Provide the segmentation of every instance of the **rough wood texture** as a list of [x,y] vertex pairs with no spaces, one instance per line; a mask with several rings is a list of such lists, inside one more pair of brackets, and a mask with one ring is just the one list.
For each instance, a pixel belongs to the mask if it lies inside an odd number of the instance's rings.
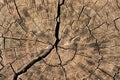
[[0,80],[120,80],[120,0],[0,0]]

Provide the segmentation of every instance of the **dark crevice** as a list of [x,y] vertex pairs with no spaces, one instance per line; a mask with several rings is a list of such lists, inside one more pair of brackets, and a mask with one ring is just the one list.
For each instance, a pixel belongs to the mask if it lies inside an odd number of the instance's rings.
[[[73,61],[74,63],[74,58],[78,55],[82,56],[82,58],[86,58],[90,58],[90,60],[94,60],[95,57],[95,62],[95,64],[89,61],[88,62],[88,63],[93,64],[90,66],[95,65],[92,68],[86,65],[87,64],[83,62],[84,64],[81,63],[81,69],[86,73],[83,73],[81,72],[80,76],[85,77],[86,76],[81,74],[87,74],[88,76],[82,80],[87,80],[87,78],[92,80],[97,79],[103,80],[103,78],[99,78],[100,77],[105,77],[100,75],[102,73],[106,76],[112,78],[113,80],[117,80],[120,72],[120,68],[113,73],[112,74],[105,70],[99,67],[102,65],[103,66],[105,66],[101,64],[104,58],[104,55],[107,56],[107,54],[109,55],[105,60],[104,62],[107,63],[111,63],[107,61],[112,61],[111,57],[113,58],[116,59],[112,62],[116,61],[115,64],[115,65],[119,65],[117,63],[118,60],[115,55],[115,58],[114,56],[112,57],[112,51],[110,56],[109,54],[110,53],[106,51],[110,48],[114,50],[115,48],[116,50],[119,45],[120,44],[115,43],[117,45],[110,46],[112,43],[108,42],[103,43],[103,47],[100,47],[101,45],[99,38],[101,37],[101,39],[108,38],[109,40],[110,36],[117,36],[115,35],[111,31],[109,32],[105,32],[106,34],[102,36],[102,33],[99,34],[101,36],[96,36],[93,31],[94,30],[98,29],[98,33],[99,33],[99,28],[104,27],[104,24],[106,24],[108,29],[109,27],[109,26],[113,25],[114,29],[119,32],[120,31],[119,26],[119,22],[117,22],[120,18],[119,16],[112,20],[112,23],[110,19],[114,17],[112,14],[110,14],[112,17],[105,18],[106,21],[106,19],[109,21],[105,22],[102,22],[100,25],[99,22],[101,22],[102,17],[104,20],[104,13],[102,16],[101,10],[104,9],[103,11],[110,7],[108,6],[110,5],[106,6],[106,4],[110,3],[111,4],[113,2],[106,2],[104,6],[99,6],[98,3],[100,2],[96,1],[93,5],[93,2],[86,2],[82,2],[85,4],[79,3],[81,7],[76,16],[76,13],[74,9],[73,9],[75,13],[74,12],[72,16],[72,8],[76,8],[77,11],[77,7],[70,4],[72,4],[74,5],[74,2],[72,3],[69,2],[69,0],[65,4],[65,0],[58,0],[56,15],[56,19],[54,29],[54,39],[55,39],[54,43],[49,43],[42,41],[41,42],[38,38],[37,33],[32,32],[35,36],[36,40],[28,39],[27,35],[29,35],[29,33],[27,33],[27,24],[25,21],[26,19],[23,18],[18,1],[17,0],[13,0],[13,5],[9,5],[8,0],[2,0],[6,2],[9,8],[7,9],[11,9],[12,12],[14,8],[16,9],[15,14],[17,14],[18,19],[15,20],[15,22],[9,23],[8,24],[10,25],[5,26],[4,25],[6,25],[7,17],[6,13],[5,16],[5,23],[2,22],[3,25],[1,25],[1,33],[5,33],[3,34],[6,35],[1,37],[2,44],[1,45],[3,49],[0,50],[5,50],[13,48],[13,47],[8,48],[6,47],[10,45],[5,41],[10,40],[16,41],[19,43],[20,41],[19,47],[22,47],[26,49],[28,47],[23,46],[24,44],[22,43],[29,41],[28,44],[33,41],[35,41],[35,45],[33,46],[40,45],[36,43],[39,42],[46,44],[50,44],[52,46],[48,49],[45,49],[45,50],[41,56],[36,56],[38,57],[29,62],[22,66],[24,67],[17,72],[16,71],[10,60],[10,67],[14,74],[13,80],[18,80],[18,79],[22,80],[20,77],[31,68],[33,67],[33,65],[40,61],[43,61],[46,66],[56,67],[60,67],[63,72],[63,76],[67,80],[69,75],[67,73],[67,67],[64,66],[70,63],[69,62]],[[79,19],[77,21],[79,22],[80,19],[80,23],[75,22],[77,20],[74,20],[70,21],[70,27],[73,23],[76,24],[72,26],[78,26],[79,25],[82,30],[81,26],[85,24],[85,28],[87,27],[88,34],[86,31],[85,36],[83,34],[83,39],[89,36],[92,37],[91,42],[93,42],[92,48],[90,45],[90,51],[91,51],[90,53],[88,47],[86,47],[89,42],[84,41],[77,44],[83,44],[85,45],[86,49],[79,49],[75,48],[73,52],[70,51],[71,54],[72,52],[72,58],[71,58],[65,62],[64,61],[61,53],[63,52],[58,49],[64,49],[63,51],[64,53],[64,50],[68,50],[68,52],[65,52],[69,55],[69,50],[72,50],[72,48],[67,48],[60,46],[59,46],[61,38],[60,35],[61,23],[62,23],[60,19],[61,19],[61,11],[62,13],[61,6],[69,4],[68,5],[72,6],[70,11],[68,7],[63,10],[65,13],[66,15],[64,16],[68,18],[65,19],[66,22],[66,19],[70,19],[67,17],[73,17],[73,19],[75,18]],[[59,60],[57,64],[53,64],[49,63],[49,64],[44,60],[48,55],[52,54],[52,50],[55,48],[56,49],[56,53],[58,60]],[[23,35],[24,38],[22,38],[14,37],[13,33],[15,32],[10,29],[13,29],[12,24],[14,24],[16,25],[15,26],[19,26],[21,30],[26,32],[25,36]],[[119,4],[119,0],[115,0],[116,2],[114,7],[114,3],[110,8],[114,8],[119,10],[120,8]],[[52,7],[46,4],[49,4],[49,1],[42,0],[43,5],[47,5],[42,9],[45,9],[50,7]],[[2,66],[2,69],[1,67],[0,71],[5,67],[2,62],[6,62],[4,61],[0,61],[0,66]],[[37,24],[32,18],[31,18],[33,25],[39,28]],[[24,11],[26,15],[26,17],[29,17],[30,16],[27,11]],[[35,0],[32,0],[34,5],[37,7]],[[108,10],[110,11],[105,12],[106,14],[112,11],[113,10]],[[92,17],[88,16],[90,14],[95,15]],[[71,34],[68,34],[68,38],[72,36],[69,36],[73,33],[69,33]],[[95,78],[94,77],[97,73],[98,78]],[[74,32],[74,27],[72,27],[71,26],[70,32],[72,28]],[[94,25],[98,25],[94,28],[93,29],[91,28],[95,26]],[[70,67],[70,69],[75,69],[74,67]],[[52,75],[54,80],[56,76]],[[85,14],[87,14],[88,18],[86,18]],[[77,50],[80,50],[79,54],[78,52],[77,54]],[[8,36],[9,36],[9,32],[11,37],[5,37]],[[7,52],[2,51],[5,53],[10,53],[6,51]],[[10,54],[6,55],[5,56],[6,59],[8,55]],[[101,73],[97,72],[98,69]],[[116,12],[115,11],[117,17],[117,10]],[[83,52],[81,51],[85,51],[84,55]],[[115,63],[112,63],[112,67],[114,64]],[[92,4],[92,6],[88,6],[91,4]],[[87,19],[89,21],[86,23]],[[92,21],[90,23],[90,20],[94,20]],[[28,25],[32,26],[29,23],[28,24]],[[17,48],[18,47],[14,47],[14,49]],[[95,55],[94,57],[94,52],[95,50]],[[74,34],[77,35],[77,32]],[[15,55],[16,56],[16,60],[17,60],[17,56]],[[1,11],[2,13],[2,9],[1,7]],[[93,12],[92,14],[92,10],[93,8]],[[70,16],[68,13],[70,12]],[[113,40],[113,44],[114,44],[114,40]],[[32,47],[28,45],[30,48]],[[15,50],[15,54],[17,54]],[[1,54],[0,57],[1,58],[2,58]],[[44,78],[42,79],[46,79],[48,78]],[[3,32],[3,31],[4,31],[5,28],[5,32]],[[66,35],[65,38],[67,39]],[[110,57],[110,60],[106,60],[109,59]],[[83,5],[86,4],[86,6]],[[33,9],[29,10],[32,11],[32,10]],[[68,8],[69,12],[67,10]],[[64,21],[63,25],[65,23]],[[67,25],[65,26],[69,26],[69,25]],[[39,31],[41,31],[40,28]],[[106,31],[105,28],[104,31]],[[14,44],[12,45],[17,45],[15,44]],[[108,49],[104,49],[107,48],[109,48]],[[19,51],[19,50],[20,49],[16,50]],[[75,72],[77,70],[76,68]],[[46,76],[48,77],[49,76],[45,75]],[[86,7],[86,12],[85,9]],[[90,70],[88,69],[91,68]],[[95,14],[94,12],[95,10]],[[99,13],[100,11],[100,15]],[[85,20],[84,19],[85,16]],[[96,56],[97,54],[97,58]],[[99,55],[99,59],[98,57]],[[87,59],[86,60],[87,63]]]
[[59,36],[60,24],[60,19],[61,11],[61,7],[64,3],[64,0],[62,0],[62,3],[60,5],[60,0],[58,2],[57,13],[56,22],[55,35],[56,41],[54,47],[55,45],[56,51],[56,52],[60,61],[59,65],[60,65],[64,73],[65,79],[67,80],[67,76],[65,68],[63,67],[62,60],[58,51],[58,47],[57,46],[60,40]]
[[[63,64],[62,63],[62,61],[59,54],[58,55],[58,51],[57,54],[59,58],[60,62],[59,64],[54,64],[56,65],[49,64],[44,60],[43,60],[46,65],[53,67],[58,67],[58,66],[62,64],[63,67],[64,66],[66,65],[73,60],[77,54],[77,44],[76,44],[75,48],[74,52],[75,50],[73,57],[67,61]],[[65,50],[71,50],[73,48],[66,48],[58,46],[56,47],[61,48]]]
[[[56,40],[54,45],[52,45],[52,46],[48,51],[44,53],[45,54],[41,56],[36,59],[33,60],[29,63],[21,70],[20,71],[15,73],[13,80],[17,80],[18,76],[26,72],[27,72],[27,70],[33,66],[33,65],[39,61],[44,60],[42,59],[49,55],[54,48],[55,45],[56,51],[56,52],[58,55],[60,61],[60,65],[62,68],[65,74],[66,79],[67,79],[66,74],[65,68],[62,66],[62,61],[58,52],[58,50],[57,46],[60,40],[59,38],[59,34],[60,22],[60,9],[63,4],[64,4],[64,0],[63,1],[60,5],[60,0],[58,3],[58,10],[56,20],[57,24],[56,22],[55,36]],[[17,7],[15,0],[14,1],[14,3],[16,7],[17,12],[20,18],[21,18],[20,14]]]
[[0,72],[4,67],[3,63],[2,65],[3,58],[1,54],[2,54],[2,51],[0,49],[0,60],[1,58],[0,63],[0,67],[1,65]]
[[60,6],[64,5],[65,1],[66,0],[62,0],[62,4],[61,2]]
[[[60,13],[61,9],[60,1],[58,1],[58,5],[57,9],[58,7],[57,12],[56,22],[58,23],[56,23],[55,34],[56,41],[55,44],[56,52],[59,58],[60,62],[61,65],[62,62],[60,56],[58,52],[58,47],[57,46],[60,40],[59,38],[59,34],[60,24],[60,15],[61,11]],[[63,0],[63,1],[64,1],[65,0]]]
[[10,66],[13,71],[15,75],[16,73],[11,63],[10,65]]
[[60,22],[57,22],[57,23],[55,31],[56,43],[55,41],[55,46],[56,48],[60,40],[59,38],[59,34]]
[[7,39],[3,38],[4,48],[5,50],[6,46],[5,48],[6,42],[5,40]]
[[17,80],[18,76],[26,72],[27,72],[27,70],[33,66],[33,65],[39,61],[40,61],[44,58],[50,54],[54,47],[53,45],[48,51],[44,53],[45,54],[41,56],[36,59],[33,60],[29,63],[21,70],[19,72],[15,73],[13,80]]
[[95,45],[97,48],[97,52],[98,50],[99,55],[101,55],[100,50],[99,44],[97,38],[96,41]]
[[56,20],[55,35],[56,40],[55,44],[55,46],[56,48],[60,40],[59,38],[59,34],[60,24],[60,11],[61,7],[60,6],[60,2],[58,2],[58,7]]
[[0,61],[0,65],[3,67],[0,68],[0,72],[4,67],[4,66]]

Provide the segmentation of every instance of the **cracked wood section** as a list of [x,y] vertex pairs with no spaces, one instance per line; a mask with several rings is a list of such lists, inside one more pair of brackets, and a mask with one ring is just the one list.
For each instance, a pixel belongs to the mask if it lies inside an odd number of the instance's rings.
[[119,80],[120,78],[120,0],[0,0],[0,80]]

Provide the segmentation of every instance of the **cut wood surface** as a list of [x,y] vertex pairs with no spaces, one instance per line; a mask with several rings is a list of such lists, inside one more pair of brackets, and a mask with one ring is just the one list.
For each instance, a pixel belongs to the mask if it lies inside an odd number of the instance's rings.
[[120,0],[0,0],[0,80],[120,80]]

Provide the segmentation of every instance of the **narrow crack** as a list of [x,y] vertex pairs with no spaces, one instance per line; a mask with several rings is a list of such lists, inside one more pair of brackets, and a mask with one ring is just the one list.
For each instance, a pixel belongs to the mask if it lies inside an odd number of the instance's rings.
[[5,66],[0,62],[0,66],[1,64],[2,68],[0,68],[0,72]]
[[106,23],[107,22],[103,22],[96,27],[91,30],[92,31],[97,29]]
[[21,20],[22,20],[22,18],[18,9],[16,2],[16,0],[14,0],[14,4],[18,15]]
[[113,20],[115,28],[119,33],[119,28],[117,27],[116,22],[119,18],[120,20],[120,17],[117,18]]
[[[5,49],[6,42],[5,41],[6,39],[2,33],[0,37],[1,38],[3,38],[3,49]],[[2,53],[0,50],[1,53],[0,54]]]
[[75,46],[75,52],[72,58],[67,61],[65,61],[67,62],[63,64],[63,66],[67,65],[69,62],[73,61],[76,55],[77,55],[77,49],[78,51],[77,47],[77,43]]
[[2,54],[2,51],[0,49],[0,66],[1,64],[0,72],[4,67],[3,63],[2,65],[3,58],[1,54]]
[[3,38],[4,48],[5,50],[6,46],[5,48],[6,43],[5,39],[6,41],[6,38]]
[[54,64],[56,65],[48,64],[43,58],[43,62],[48,66],[53,67],[58,67],[60,65],[58,64]]
[[116,80],[117,73],[118,75],[120,72],[119,73],[120,69],[119,67],[118,70],[115,74],[114,73],[113,80]]
[[[27,30],[25,30],[25,28],[20,24],[24,24],[23,18],[22,17],[18,9],[18,7],[16,3],[16,0],[14,0],[14,4],[18,15],[19,17],[18,21],[19,19],[19,24],[24,31],[27,32]],[[17,20],[16,19],[16,21],[17,21]]]
[[108,73],[104,70],[100,68],[98,69],[100,70],[107,75],[113,78],[113,76]]
[[85,8],[85,6],[83,6],[78,16],[78,20],[80,20],[80,17],[83,12]]
[[44,44],[49,44],[51,43],[47,43],[39,40],[38,39],[34,40],[22,38],[10,37],[3,36],[3,38],[8,39],[18,40],[23,41],[33,41],[40,42]]
[[[92,34],[92,30],[90,29],[88,25],[91,19],[91,17],[87,15],[89,18],[89,20],[86,26],[87,26],[89,33],[92,37],[96,40],[95,45],[97,47],[97,51],[99,55],[99,56],[102,58],[98,59],[97,65],[98,64],[93,72],[91,73],[90,74],[87,78],[91,77],[95,72],[96,72],[97,68],[98,70],[101,63],[102,59],[103,61],[103,56],[101,54],[100,50],[100,46],[98,42],[99,42],[97,38]],[[104,24],[103,22],[102,26]],[[101,25],[100,24],[100,26],[101,26]]]
[[16,73],[11,63],[10,62],[10,66],[11,68],[14,73],[15,75]]

